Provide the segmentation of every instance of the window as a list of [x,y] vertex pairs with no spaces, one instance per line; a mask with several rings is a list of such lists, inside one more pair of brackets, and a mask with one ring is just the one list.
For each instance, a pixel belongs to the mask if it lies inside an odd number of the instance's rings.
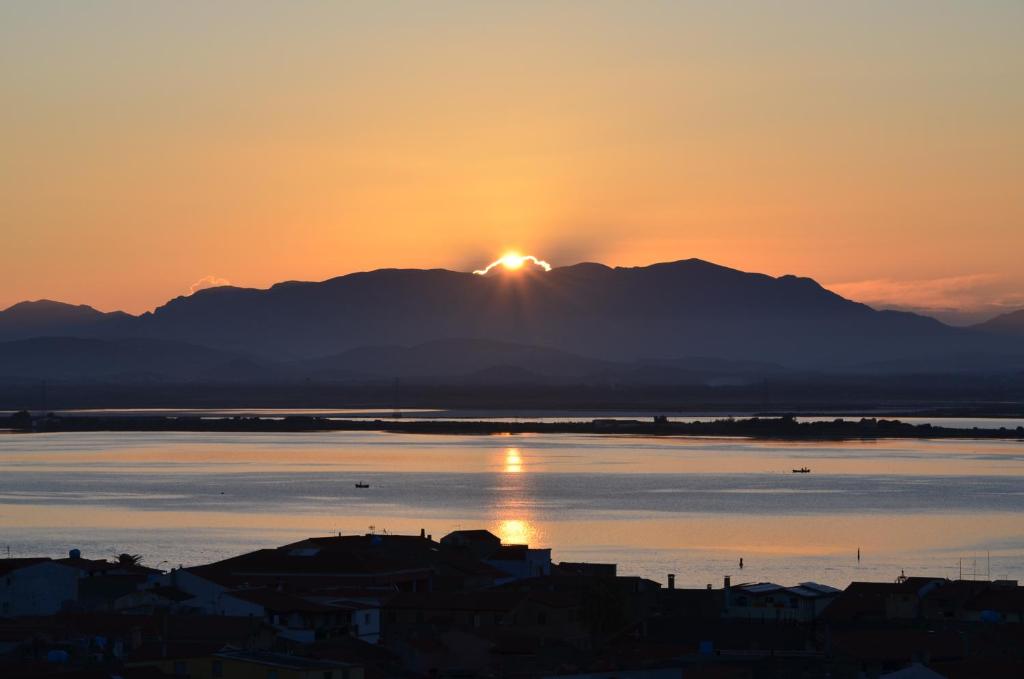
[[211,673],[213,678],[219,678],[223,677],[223,670],[222,661],[218,660],[213,660],[212,663]]
[[370,622],[370,614],[368,613],[364,613],[363,620],[364,624],[369,624]]

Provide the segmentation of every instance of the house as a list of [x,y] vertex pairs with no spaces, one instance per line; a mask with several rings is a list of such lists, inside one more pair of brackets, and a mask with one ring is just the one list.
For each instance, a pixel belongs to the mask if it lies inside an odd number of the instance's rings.
[[260,588],[238,590],[225,593],[218,600],[219,613],[230,616],[244,616],[262,619],[277,629],[282,637],[305,643],[349,633],[353,608],[342,603],[331,603],[274,589]]
[[551,548],[531,548],[527,545],[502,545],[485,559],[485,563],[493,566],[508,575],[501,581],[551,575]]
[[933,591],[947,582],[944,578],[911,577],[888,583],[868,582],[853,582],[832,601],[821,616],[825,621],[833,623],[867,623],[885,621],[904,621],[915,620],[922,616],[922,601]]
[[787,587],[773,583],[748,583],[732,586],[729,577],[725,577],[723,597],[724,603],[722,617],[734,619],[808,622],[817,619],[825,609],[841,593],[838,589],[812,582],[805,582],[793,587]]
[[9,558],[0,560],[0,617],[11,617],[35,615],[53,615],[75,601],[78,595],[79,571],[47,558]]
[[501,538],[486,530],[458,530],[441,537],[440,544],[446,547],[466,549],[478,558],[483,559],[494,553],[501,545]]
[[958,580],[946,582],[928,592],[921,602],[922,617],[927,620],[954,620],[964,622],[1021,622],[1024,615],[1024,588],[1018,586],[1016,581],[976,581]]
[[546,548],[531,548],[527,545],[516,544],[508,545],[502,544],[500,538],[489,531],[483,530],[457,530],[441,538],[440,544],[454,553],[461,550],[498,570],[496,582],[505,582],[514,579],[549,575],[552,571],[551,550]]
[[360,665],[333,660],[327,660],[267,651],[249,650],[221,650],[200,654],[152,659],[144,664],[160,669],[168,676],[188,677],[192,679],[363,679],[364,671]]
[[518,636],[532,639],[539,643],[545,640],[565,642],[583,647],[589,643],[589,631],[576,598],[570,595],[554,592],[521,592],[503,589],[474,592],[460,592],[400,593],[384,603],[382,619],[382,637],[386,645],[400,638],[407,638],[424,629],[453,629],[470,630],[505,629],[514,630]]
[[521,579],[502,584],[497,589],[541,596],[554,595],[572,602],[578,608],[580,621],[593,638],[599,639],[633,625],[650,616],[657,608],[661,587],[659,582],[636,576],[580,575],[568,575],[562,574]]
[[135,589],[119,596],[113,601],[112,609],[121,613],[138,614],[152,614],[157,612],[176,613],[188,613],[197,610],[192,604],[194,599],[192,595],[174,587],[162,586],[157,586],[144,589]]
[[576,576],[594,576],[615,577],[617,574],[617,564],[611,563],[563,562],[551,565],[551,572],[553,575]]

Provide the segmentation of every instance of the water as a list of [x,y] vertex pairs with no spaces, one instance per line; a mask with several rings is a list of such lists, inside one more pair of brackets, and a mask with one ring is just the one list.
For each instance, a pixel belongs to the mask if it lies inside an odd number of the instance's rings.
[[[0,434],[0,554],[60,556],[74,546],[96,559],[126,551],[141,554],[149,565],[196,564],[315,535],[377,531],[416,533],[423,527],[436,538],[456,528],[488,528],[506,540],[553,548],[554,560],[616,562],[621,574],[638,574],[664,582],[666,573],[675,573],[681,586],[705,586],[731,574],[734,581],[772,580],[785,584],[813,580],[842,587],[852,580],[891,580],[901,573],[1024,579],[1024,443],[1011,441],[901,440],[813,443],[765,442],[742,439],[647,438],[600,435],[424,436],[361,432],[296,433],[117,433]],[[812,474],[791,474],[792,468],[811,467]],[[355,489],[356,480],[371,483],[369,490]]]

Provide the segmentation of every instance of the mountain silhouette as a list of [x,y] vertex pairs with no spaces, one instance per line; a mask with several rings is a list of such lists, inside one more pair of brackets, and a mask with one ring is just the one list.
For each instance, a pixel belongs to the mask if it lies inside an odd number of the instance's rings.
[[559,268],[546,272],[493,270],[487,277],[444,270],[382,270],[348,275],[317,283],[288,282],[263,290],[222,287],[175,299],[132,323],[131,331],[137,335],[180,340],[281,359],[299,359],[337,354],[361,347],[389,345],[413,346],[437,340],[461,337],[540,346],[611,362],[708,356],[731,360],[761,361],[805,368],[851,367],[864,362],[935,359],[954,353],[1011,351],[1002,341],[980,333],[946,326],[933,319],[904,312],[878,311],[843,298],[805,277],[755,275],[693,259],[636,268],[611,268],[594,262]]
[[89,335],[102,331],[102,326],[113,322],[129,320],[131,316],[123,312],[104,313],[86,305],[74,305],[48,300],[37,300],[18,303],[0,312],[0,340],[10,340],[42,336],[64,336]]
[[385,269],[348,275],[319,282],[286,282],[264,290],[224,286],[177,298],[142,316],[90,314],[65,334],[102,339],[146,338],[208,347],[222,353],[219,370],[226,376],[277,375],[281,365],[287,374],[352,379],[387,375],[423,378],[509,368],[547,376],[639,374],[708,374],[708,360],[722,360],[728,374],[764,374],[781,366],[792,369],[855,371],[862,365],[917,372],[942,369],[950,357],[994,357],[1023,354],[1016,341],[985,332],[947,326],[934,319],[905,312],[878,311],[835,294],[808,278],[747,273],[695,259],[637,267],[616,267],[587,263],[541,271],[525,269],[511,272],[498,267],[485,276],[445,270]]
[[1024,338],[1024,309],[1002,314],[984,322],[971,326],[976,330],[993,334],[1013,337]]

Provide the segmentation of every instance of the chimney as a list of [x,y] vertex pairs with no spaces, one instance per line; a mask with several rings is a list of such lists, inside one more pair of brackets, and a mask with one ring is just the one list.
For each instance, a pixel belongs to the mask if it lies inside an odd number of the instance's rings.
[[81,559],[81,554],[80,550],[76,548],[69,551],[69,558],[72,560],[77,560]]
[[724,576],[724,604],[727,609],[731,606],[731,576]]
[[426,536],[425,529],[423,528],[421,528],[420,535],[421,538],[425,538]]
[[724,579],[724,589],[729,590],[731,587],[731,576],[725,576]]
[[668,574],[667,579],[668,577],[668,589],[670,590],[674,590],[675,588],[675,574]]

